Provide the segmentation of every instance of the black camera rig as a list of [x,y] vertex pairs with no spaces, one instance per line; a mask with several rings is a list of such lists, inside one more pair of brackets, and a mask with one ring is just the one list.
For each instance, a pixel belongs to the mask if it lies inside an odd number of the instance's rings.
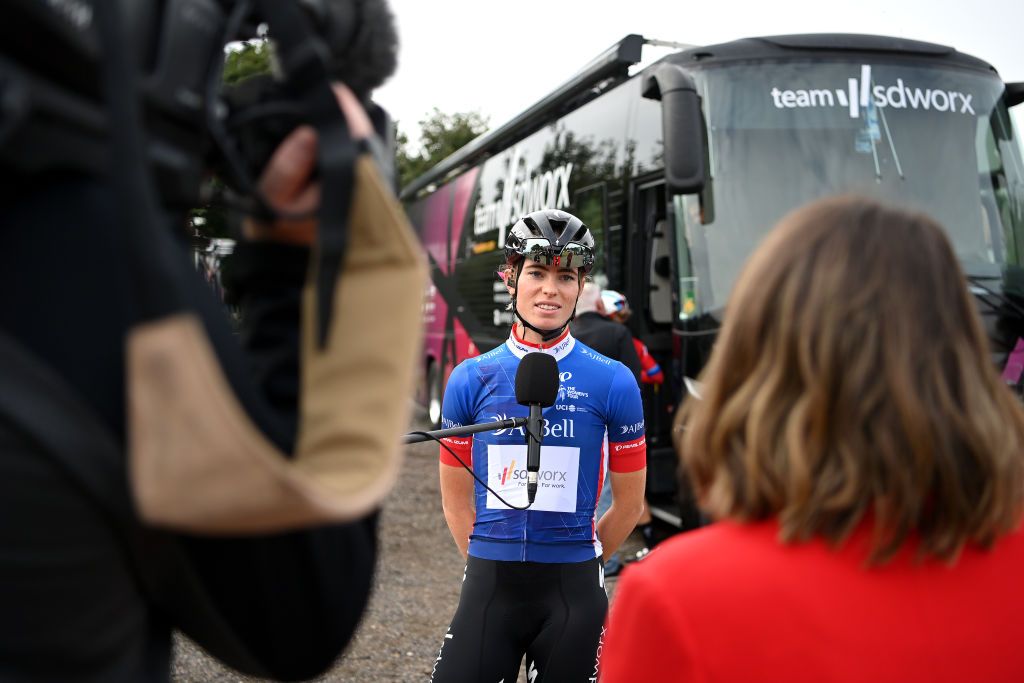
[[227,44],[249,38],[265,23],[279,68],[270,97],[259,100],[260,111],[240,116],[257,127],[284,114],[287,124],[268,128],[267,135],[284,135],[292,123],[308,123],[318,132],[320,150],[316,171],[326,190],[321,196],[315,257],[316,333],[319,348],[326,346],[337,282],[343,266],[355,180],[355,161],[364,148],[353,140],[330,83],[334,80],[348,81],[363,98],[394,69],[396,41],[386,0],[5,0],[0,6],[0,205],[34,182],[44,186],[55,174],[82,174],[105,177],[117,195],[144,317],[158,318],[192,305],[172,286],[165,255],[151,248],[153,231],[182,218],[186,210],[199,204],[203,176],[212,169],[247,202],[241,208],[265,218],[276,214],[258,192],[255,171],[263,167],[259,160],[247,159],[227,123],[233,115],[224,99],[221,78]]
[[[390,12],[384,0],[5,0],[0,7],[0,173],[22,179],[63,171],[103,174],[113,172],[112,140],[116,137],[110,108],[111,94],[104,84],[103,61],[112,58],[111,41],[124,41],[118,48],[133,63],[128,71],[136,83],[119,86],[137,100],[144,135],[144,158],[156,179],[158,195],[164,205],[182,209],[197,205],[202,177],[212,170],[234,190],[259,202],[254,182],[275,145],[300,122],[315,123],[317,106],[323,107],[324,80],[343,80],[363,101],[382,136],[391,134],[385,113],[370,102],[367,94],[395,69],[397,42]],[[254,38],[262,24],[271,38],[280,68],[235,92],[222,88],[221,78],[227,44]],[[121,22],[119,36],[105,36],[97,16],[102,11],[110,11]]]

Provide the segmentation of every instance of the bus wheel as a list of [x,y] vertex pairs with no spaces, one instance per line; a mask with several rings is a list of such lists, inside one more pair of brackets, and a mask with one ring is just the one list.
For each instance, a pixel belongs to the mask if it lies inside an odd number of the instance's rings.
[[433,362],[429,364],[427,372],[427,416],[432,428],[439,428],[441,419],[442,400],[441,383],[441,375],[439,367],[437,363]]

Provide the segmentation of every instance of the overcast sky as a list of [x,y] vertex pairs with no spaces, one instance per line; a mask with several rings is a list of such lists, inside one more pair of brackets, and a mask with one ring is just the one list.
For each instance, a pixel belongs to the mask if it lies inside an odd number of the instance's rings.
[[[1024,81],[1024,0],[861,0],[857,1],[801,0],[748,1],[730,0],[622,0],[616,3],[603,0],[391,0],[402,42],[398,72],[374,97],[400,124],[401,129],[415,139],[419,121],[435,107],[446,113],[477,111],[489,118],[490,127],[497,127],[560,85],[585,64],[627,34],[691,44],[712,44],[750,36],[826,32],[865,33],[895,36],[944,44],[992,63],[1006,81]],[[1024,121],[1021,111],[1015,111],[1018,124]]]

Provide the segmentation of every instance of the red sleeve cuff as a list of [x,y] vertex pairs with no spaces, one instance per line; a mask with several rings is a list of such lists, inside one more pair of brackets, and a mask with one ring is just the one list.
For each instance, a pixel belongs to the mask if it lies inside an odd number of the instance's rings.
[[614,472],[625,473],[637,471],[646,467],[646,438],[642,436],[638,439],[622,442],[609,442],[610,453],[609,458],[609,469]]
[[[450,437],[442,439],[442,443],[446,444],[467,466],[472,466],[472,446],[473,440],[471,435],[464,437]],[[462,466],[460,462],[450,453],[444,447],[440,447],[440,460],[442,464],[458,467]]]

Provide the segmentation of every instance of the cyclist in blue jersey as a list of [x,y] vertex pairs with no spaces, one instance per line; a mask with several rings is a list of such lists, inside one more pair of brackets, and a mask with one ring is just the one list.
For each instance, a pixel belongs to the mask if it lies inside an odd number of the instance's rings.
[[[460,601],[436,661],[432,680],[438,683],[515,681],[525,654],[530,682],[596,681],[607,601],[602,564],[630,533],[642,513],[646,466],[643,410],[637,382],[629,369],[575,340],[568,330],[584,280],[594,263],[594,238],[578,218],[562,211],[544,210],[526,215],[512,227],[506,245],[504,275],[516,321],[505,344],[456,366],[446,388],[443,407],[444,426],[465,425],[525,414],[515,398],[515,378],[519,360],[531,351],[552,354],[558,363],[559,387],[556,403],[545,409],[538,490],[533,506],[526,507],[526,449],[523,429],[499,430],[444,440],[455,455],[441,449],[440,480],[444,515],[458,549],[468,559]],[[611,485],[615,503],[595,522],[595,507],[603,487]],[[461,459],[493,492],[476,483]]]

